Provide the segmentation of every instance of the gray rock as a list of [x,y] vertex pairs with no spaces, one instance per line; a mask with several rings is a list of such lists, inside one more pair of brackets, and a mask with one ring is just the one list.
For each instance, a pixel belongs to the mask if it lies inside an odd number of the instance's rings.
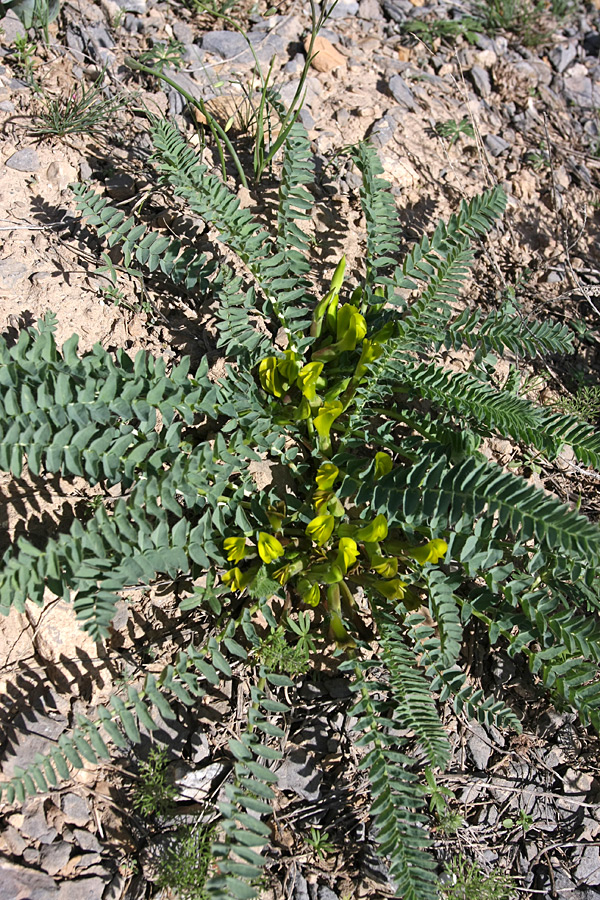
[[288,61],[284,67],[284,72],[289,75],[295,75],[300,73],[304,65],[304,56],[298,52],[292,59]]
[[[264,33],[251,33],[249,37],[256,56],[260,63],[265,64],[269,63],[273,57],[280,58],[286,54],[287,41],[277,34],[267,34],[265,37]],[[254,61],[249,50],[247,50],[248,62]],[[244,56],[241,61],[246,61]]]
[[197,44],[191,43],[185,45],[184,50],[183,57],[185,61],[190,63],[192,71],[194,71],[196,66],[201,66],[204,61],[205,55],[205,51]]
[[31,839],[39,841],[45,844],[51,844],[58,835],[56,829],[48,826],[45,815],[42,801],[38,800],[30,800],[25,809],[24,819],[21,829],[22,834]]
[[507,141],[500,137],[495,135],[487,135],[484,140],[486,146],[492,156],[497,157],[510,149],[511,145]]
[[485,98],[490,96],[492,92],[492,87],[490,77],[488,71],[478,64],[472,66],[470,73],[472,79],[476,90],[481,97]]
[[384,147],[393,138],[397,122],[392,115],[387,114],[376,122],[373,126],[370,136],[370,140],[373,145],[379,148]]
[[25,172],[36,172],[40,167],[41,163],[38,154],[35,149],[28,147],[14,153],[6,162],[6,166],[15,170]]
[[81,63],[85,61],[85,42],[82,36],[79,26],[76,26],[69,24],[66,29],[66,42],[67,46],[76,60]]
[[72,849],[71,845],[65,841],[60,841],[43,847],[40,856],[40,867],[51,876],[57,874],[67,863],[70,857]]
[[87,851],[92,851],[98,853],[102,852],[102,847],[95,835],[94,835],[86,829],[78,828],[74,828],[72,834],[73,839],[82,850]]
[[578,882],[582,882],[587,886],[597,885],[600,884],[600,848],[595,845],[585,847],[580,861],[575,872],[575,877]]
[[233,31],[217,31],[208,32],[203,36],[202,43],[202,48],[207,52],[217,56],[223,59],[230,59],[248,51],[248,46],[246,40],[240,33]]
[[569,43],[571,44],[554,47],[548,54],[551,63],[558,73],[562,74],[575,59],[577,55],[577,47],[575,43]]
[[147,7],[146,0],[116,0],[118,6],[127,12],[143,15],[147,12]]
[[286,757],[277,772],[279,790],[290,790],[309,801],[318,799],[323,776],[321,771],[316,768],[313,755],[299,747],[290,752]]
[[321,885],[318,889],[318,900],[339,900],[338,896],[329,887],[325,885]]
[[2,28],[4,32],[2,44],[10,45],[14,44],[15,40],[26,35],[26,31],[20,20],[14,12],[9,9],[6,13],[2,20]]
[[8,100],[0,101],[0,111],[7,112],[14,112],[15,108],[14,104]]
[[91,820],[91,814],[87,803],[85,799],[74,793],[67,793],[62,797],[61,804],[61,808],[67,823],[82,827],[88,824]]
[[[64,900],[59,898],[58,889],[54,879],[48,875],[29,868],[22,867],[0,859],[0,880],[2,896],[11,900]],[[81,900],[80,897],[73,900]]]
[[298,119],[307,131],[312,130],[315,126],[315,122],[312,116],[309,111],[305,109],[301,109],[298,116]]
[[337,4],[332,10],[330,18],[332,19],[349,17],[354,16],[358,13],[359,5],[357,0],[338,0]]
[[107,194],[113,199],[120,201],[129,199],[135,195],[135,180],[129,174],[121,172],[117,172],[106,179],[105,183]]
[[184,44],[193,44],[195,36],[193,27],[184,22],[178,21],[174,21],[172,27],[175,38]]
[[[322,90],[321,82],[314,76],[308,76],[305,82],[305,88],[306,92],[305,101],[306,106],[311,107],[318,98]],[[291,104],[299,85],[299,79],[293,79],[282,87],[279,92],[281,100],[288,109]]]
[[81,160],[79,168],[79,176],[81,181],[86,181],[92,178],[93,171],[90,165],[86,160]]
[[294,883],[294,900],[309,900],[308,886],[307,881],[300,871],[297,870]]
[[474,763],[479,770],[484,771],[492,753],[492,748],[484,728],[477,722],[473,721],[469,723],[471,733],[467,739],[467,744],[469,751]]
[[417,107],[415,101],[414,96],[410,88],[404,79],[399,75],[395,75],[390,78],[388,86],[391,93],[394,98],[399,105],[404,107],[410,111],[415,111]]
[[126,31],[131,34],[142,34],[144,31],[144,22],[136,16],[127,13],[124,18],[123,24]]
[[367,21],[375,21],[383,18],[383,16],[379,0],[361,0],[358,4],[358,16]]
[[81,878],[71,881],[65,881],[60,886],[57,894],[55,900],[102,900],[106,883],[104,879],[99,877],[89,877],[87,878]]
[[591,78],[585,65],[578,63],[571,67],[564,77],[564,93],[568,100],[569,100],[577,106],[584,108],[600,108],[600,91],[595,87]]
[[[18,261],[7,258],[0,261],[0,291],[3,289],[14,290],[19,283],[27,276],[28,270],[26,265]],[[5,771],[10,777],[15,764],[19,764],[23,767],[29,763],[33,763],[35,755],[43,746],[47,746],[47,742],[35,736],[34,742],[36,745],[27,756],[27,760],[21,761],[23,757],[19,754],[19,762],[17,762],[17,755],[11,756],[6,762]],[[24,741],[27,736],[21,736]],[[21,746],[21,740],[18,745]]]
[[27,846],[26,842],[17,830],[13,826],[9,825],[3,830],[2,834],[3,838],[6,843],[11,854],[16,855],[21,855]]

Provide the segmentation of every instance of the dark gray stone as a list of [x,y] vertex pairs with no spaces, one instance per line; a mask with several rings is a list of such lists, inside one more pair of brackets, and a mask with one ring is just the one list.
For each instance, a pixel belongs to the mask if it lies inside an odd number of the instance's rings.
[[297,870],[294,883],[294,900],[309,900],[308,886],[306,878],[302,874],[302,873]]
[[106,883],[104,879],[99,877],[90,877],[86,878],[81,878],[71,881],[66,881],[61,884],[55,900],[102,900]]
[[304,63],[304,56],[298,52],[293,58],[288,61],[284,67],[284,72],[289,75],[295,75],[299,74],[302,70]]
[[98,853],[102,852],[102,847],[95,835],[94,835],[86,829],[78,828],[74,828],[72,834],[73,839],[82,850],[87,851],[92,851]]
[[142,34],[144,31],[144,22],[136,16],[127,13],[124,18],[123,24],[126,31],[131,34]]
[[389,81],[389,89],[396,102],[410,111],[415,111],[417,107],[415,101],[414,96],[410,88],[404,79],[399,75],[393,75]]
[[31,839],[39,841],[46,844],[51,844],[58,835],[56,829],[48,826],[45,815],[42,801],[38,800],[31,800],[25,808],[24,820],[21,829],[22,834]]
[[72,849],[71,845],[65,841],[60,841],[43,847],[40,856],[40,867],[51,876],[56,875],[67,863],[70,857]]
[[492,747],[484,729],[478,722],[469,722],[470,733],[467,739],[467,745],[471,756],[476,767],[481,771],[485,771],[487,764],[492,753]]
[[38,154],[34,148],[28,147],[14,153],[6,162],[6,166],[15,170],[25,172],[37,172],[41,164]]
[[579,63],[572,66],[564,77],[564,93],[568,100],[577,106],[584,108],[600,108],[600,90],[594,84],[586,68],[583,64]]
[[244,37],[237,32],[231,31],[212,31],[204,35],[202,41],[202,48],[207,52],[217,56],[223,59],[229,59],[243,53],[248,50],[248,45]]
[[494,135],[487,135],[484,140],[486,146],[492,156],[497,157],[510,149],[511,145],[501,137]]
[[382,19],[383,15],[379,0],[361,0],[358,4],[358,16],[363,19],[370,22]]
[[321,771],[316,768],[313,755],[309,753],[304,749],[298,747],[290,752],[277,772],[279,790],[289,790],[310,801],[318,799],[323,776]]
[[120,201],[129,199],[135,195],[135,180],[128,173],[118,172],[106,179],[105,183],[107,194],[113,199]]
[[480,65],[473,65],[470,71],[470,74],[476,90],[481,97],[485,98],[490,96],[492,92],[492,87],[490,77],[488,71]]
[[[249,37],[256,56],[260,63],[265,64],[269,63],[273,57],[280,58],[286,54],[287,43],[283,38],[276,34],[267,34],[265,37],[264,33],[251,33]],[[246,60],[245,55],[242,61],[253,62],[253,58],[249,50],[245,51],[251,59]]]
[[[53,878],[46,874],[31,869],[16,865],[0,859],[0,882],[2,894],[7,900],[17,898],[27,898],[27,900],[64,900],[59,898],[57,886]],[[82,900],[81,896],[72,900]]]
[[593,845],[585,847],[580,861],[575,872],[575,877],[578,882],[583,882],[587,887],[600,884],[600,847]]
[[322,884],[318,889],[318,900],[339,900],[338,895],[327,886]]
[[3,830],[2,834],[3,838],[6,843],[11,854],[16,855],[21,855],[27,846],[26,842],[17,830],[13,826],[9,825]]
[[[305,86],[306,93],[305,100],[305,105],[309,107],[315,102],[321,93],[322,87],[318,79],[314,76],[310,76],[306,79]],[[299,83],[299,79],[294,79],[284,85],[280,90],[280,97],[287,109],[290,106],[296,93]]]
[[66,793],[61,800],[61,808],[67,823],[75,825],[81,828],[86,825],[91,821],[91,815],[88,804],[85,799],[74,793]]

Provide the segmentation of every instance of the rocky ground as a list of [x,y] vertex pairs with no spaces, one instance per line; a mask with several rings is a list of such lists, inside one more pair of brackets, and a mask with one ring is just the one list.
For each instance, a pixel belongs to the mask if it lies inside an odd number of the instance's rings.
[[[504,21],[499,29],[435,26],[465,17],[476,4],[446,0],[340,0],[321,35],[326,39],[309,77],[301,119],[309,132],[317,165],[315,226],[321,274],[330,274],[344,248],[351,266],[363,251],[357,175],[337,151],[368,136],[377,148],[397,198],[406,246],[477,191],[500,181],[510,198],[503,224],[482,259],[466,299],[487,306],[513,295],[528,314],[568,321],[579,334],[577,355],[530,370],[540,402],[580,402],[599,386],[600,226],[600,2],[556,4],[547,3],[537,16]],[[242,149],[252,143],[247,133],[257,81],[247,43],[239,33],[197,6],[144,0],[65,1],[45,43],[34,38],[28,55],[17,47],[24,28],[12,13],[1,21],[0,52],[0,331],[10,338],[50,309],[57,314],[59,342],[76,332],[84,350],[99,341],[106,349],[149,350],[170,360],[188,352],[196,363],[206,353],[217,359],[210,324],[183,298],[150,281],[142,283],[121,273],[115,286],[98,270],[104,246],[79,220],[68,184],[83,180],[126,211],[136,209],[156,227],[177,226],[156,190],[148,163],[147,113],[167,113],[193,136],[194,130],[178,90],[128,68],[124,60],[170,42],[181,64],[166,70],[173,80],[221,117]],[[524,734],[517,738],[447,715],[455,755],[442,784],[453,792],[450,808],[460,819],[434,823],[439,866],[461,853],[477,861],[489,882],[495,868],[509,873],[519,898],[600,898],[599,741],[569,715],[550,708],[529,675],[500,653],[485,656],[474,634],[469,657],[471,677],[510,702],[523,718]],[[370,830],[363,774],[357,770],[347,683],[326,670],[304,680],[295,697],[287,755],[279,774],[279,801],[264,897],[319,900],[388,896],[394,892]],[[130,597],[119,611],[110,646],[100,649],[80,632],[62,601],[0,621],[0,747],[7,775],[58,739],[76,717],[107,699],[116,678],[161,668],[203,622],[177,609],[177,596],[159,587]],[[136,756],[125,754],[109,766],[84,768],[70,786],[17,807],[3,807],[0,817],[0,897],[10,900],[139,900],[156,894],[156,861],[174,824],[149,825],[130,803],[138,774]],[[168,732],[170,778],[178,787],[178,815],[195,816],[203,796],[216,796],[226,771],[222,749],[238,725],[235,681]],[[275,59],[273,77],[286,104],[293,98],[302,66],[310,9],[304,0],[284,0],[267,19],[265,4],[236,3],[228,12],[245,27],[262,68]],[[85,483],[1,478],[1,524],[6,534],[51,532],[92,501]],[[59,138],[47,133],[51,99],[91,90],[98,77],[111,114],[96,129]],[[526,475],[600,519],[598,483],[566,458],[551,466],[532,460]],[[311,826],[328,833],[331,848],[320,855],[305,841]],[[512,465],[515,448],[496,440],[489,451],[502,465]],[[261,188],[240,193],[246,205],[261,207]],[[597,422],[600,401],[586,413]]]

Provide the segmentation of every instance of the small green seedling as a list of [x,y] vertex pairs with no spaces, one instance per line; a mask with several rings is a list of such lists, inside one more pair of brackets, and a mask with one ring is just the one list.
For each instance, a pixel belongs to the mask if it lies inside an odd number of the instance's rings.
[[322,859],[325,859],[326,855],[335,852],[335,847],[329,840],[329,836],[328,832],[322,832],[317,827],[311,826],[310,835],[305,838],[306,841],[311,847],[317,856]]
[[508,830],[521,828],[524,834],[532,828],[534,824],[534,819],[532,815],[528,813],[523,809],[520,809],[516,818],[508,817],[502,820],[502,826]]
[[457,141],[461,135],[473,138],[475,134],[472,122],[465,115],[458,123],[452,119],[443,122],[441,121],[437,122],[435,128],[436,133],[440,136],[449,139],[449,146],[453,146]]
[[167,751],[163,747],[151,749],[147,762],[139,762],[139,773],[140,781],[134,792],[133,805],[146,818],[153,816],[164,816],[171,812],[177,793],[176,787],[168,782],[166,771],[168,763]]

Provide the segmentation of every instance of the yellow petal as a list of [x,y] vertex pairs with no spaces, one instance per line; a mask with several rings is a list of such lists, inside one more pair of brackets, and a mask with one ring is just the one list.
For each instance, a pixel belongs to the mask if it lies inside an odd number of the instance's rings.
[[312,519],[306,527],[305,533],[319,546],[322,546],[330,537],[333,531],[335,525],[335,521],[333,515],[325,514],[327,515],[320,515]]
[[317,382],[321,374],[324,365],[322,362],[314,361],[304,366],[299,372],[297,378],[297,383],[299,388],[306,399],[311,402],[315,399]]
[[375,467],[374,476],[375,480],[389,473],[394,465],[391,458],[386,452],[378,452],[375,456]]
[[337,565],[346,573],[349,568],[354,565],[359,555],[358,547],[356,543],[352,538],[346,537],[340,539],[338,547],[338,556],[336,560]]
[[223,546],[229,561],[239,562],[245,558],[247,551],[245,537],[242,536],[225,538]]
[[378,514],[372,522],[359,529],[356,533],[355,537],[359,540],[371,543],[385,540],[388,533],[388,525],[387,520],[383,514]]
[[281,542],[275,537],[264,532],[259,532],[258,548],[259,556],[266,565],[282,556],[284,552]]
[[329,490],[335,482],[339,474],[339,469],[332,463],[326,462],[321,465],[318,470],[315,479],[318,486],[321,490]]

